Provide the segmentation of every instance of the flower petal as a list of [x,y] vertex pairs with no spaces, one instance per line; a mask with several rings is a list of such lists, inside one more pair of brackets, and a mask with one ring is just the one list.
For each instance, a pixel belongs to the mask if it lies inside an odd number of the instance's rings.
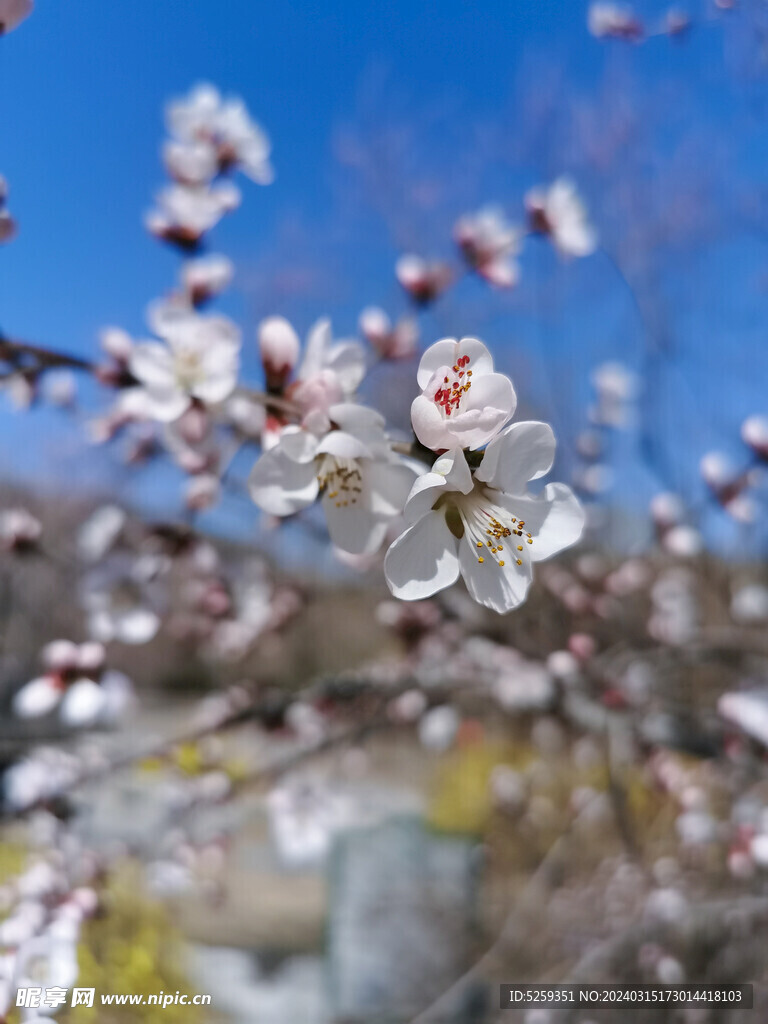
[[488,483],[495,488],[510,494],[525,494],[528,481],[537,479],[550,471],[554,460],[556,444],[552,428],[546,423],[534,421],[523,421],[512,425],[489,443],[480,466],[475,474],[477,479]]
[[406,522],[412,524],[432,510],[435,503],[444,492],[457,491],[467,495],[473,488],[473,479],[462,450],[456,449],[446,453],[438,458],[429,472],[419,476],[412,486],[404,511]]
[[342,458],[356,459],[363,458],[371,458],[372,454],[370,450],[361,440],[349,433],[339,430],[334,430],[327,434],[317,446],[317,454],[328,454]]
[[459,573],[459,563],[456,552],[458,542],[448,528],[444,515],[436,513],[426,515],[408,529],[390,546],[384,561],[384,572],[389,587],[394,596],[404,600],[416,600],[428,597],[455,582]]
[[284,516],[293,514],[309,506],[317,496],[319,488],[314,461],[300,463],[290,459],[278,446],[262,454],[253,467],[249,480],[249,491],[254,502],[265,511],[273,515]]
[[149,387],[175,389],[175,383],[174,362],[172,353],[168,347],[158,342],[143,342],[135,345],[131,353],[129,364],[130,371],[137,380]]
[[289,425],[283,429],[276,446],[282,452],[293,461],[305,463],[314,459],[317,453],[317,438],[312,432],[293,425]]
[[414,480],[414,472],[410,467],[401,463],[384,463],[374,460],[361,465],[371,510],[375,515],[391,518],[402,513]]
[[530,553],[532,561],[541,561],[574,544],[580,539],[585,523],[585,512],[572,490],[564,483],[551,483],[545,488],[541,499],[549,505],[548,512],[535,537]]
[[498,491],[490,492],[497,503],[524,522],[524,531],[532,534],[533,543],[527,552],[532,561],[541,561],[574,544],[580,538],[585,522],[584,509],[568,486],[561,483],[551,483],[538,495],[508,495]]
[[324,494],[322,502],[329,534],[332,543],[341,550],[353,554],[368,554],[377,550],[383,541],[386,531],[386,524],[376,519],[361,495],[361,501],[354,505],[342,503]]
[[383,416],[377,412],[365,406],[352,403],[339,403],[331,406],[328,410],[328,417],[342,430],[359,437],[367,435],[371,431],[379,432],[384,430],[386,422]]
[[462,576],[470,594],[475,601],[499,613],[507,612],[523,603],[532,579],[532,570],[530,562],[526,559],[519,566],[514,558],[508,559],[503,567],[492,557],[486,557],[483,562],[479,561],[477,550],[469,539],[459,544],[459,556]]
[[50,676],[41,676],[25,684],[14,696],[12,705],[15,715],[21,718],[28,718],[41,716],[49,713],[59,702],[61,698],[61,691],[54,683]]
[[354,341],[340,342],[330,348],[327,354],[325,366],[335,373],[345,395],[353,394],[365,376],[366,362],[364,350],[358,342]]
[[99,717],[105,704],[105,696],[100,686],[91,679],[84,678],[76,681],[68,688],[62,700],[60,713],[63,722],[70,727],[83,727],[93,724]]
[[311,327],[308,335],[303,359],[297,373],[297,379],[303,381],[309,379],[319,373],[325,365],[326,354],[331,342],[331,324],[329,319],[321,318]]
[[435,451],[445,448],[453,447],[452,438],[446,426],[445,418],[433,400],[425,394],[415,397],[411,407],[411,419],[414,432],[421,444],[430,449]]
[[145,607],[137,607],[116,616],[114,620],[114,637],[125,644],[138,645],[146,643],[153,639],[159,629],[160,621],[158,617],[152,609]]
[[418,386],[423,390],[427,388],[434,373],[442,367],[454,365],[460,356],[468,356],[470,360],[469,366],[473,372],[473,376],[489,373],[493,370],[492,356],[485,345],[476,338],[464,338],[459,341],[450,337],[437,342],[425,351],[421,359],[417,373]]

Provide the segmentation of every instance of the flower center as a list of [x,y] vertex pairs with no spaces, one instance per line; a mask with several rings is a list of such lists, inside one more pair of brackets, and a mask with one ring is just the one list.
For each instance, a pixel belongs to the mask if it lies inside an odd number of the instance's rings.
[[475,547],[479,564],[483,564],[487,561],[495,562],[503,568],[508,560],[522,566],[524,552],[533,542],[532,533],[525,531],[525,521],[516,517],[492,500],[492,496],[481,489],[477,489],[468,495],[455,495],[454,498],[467,541]]
[[434,394],[434,402],[443,412],[445,416],[450,417],[452,413],[459,410],[463,395],[467,393],[471,387],[472,370],[467,369],[471,358],[467,355],[459,357],[452,368],[452,374],[445,374],[441,383]]
[[188,390],[201,380],[202,374],[202,363],[201,354],[195,347],[177,349],[174,368],[177,383],[183,390]]
[[356,459],[347,458],[325,454],[321,458],[318,468],[317,477],[321,492],[329,499],[334,500],[337,507],[345,507],[356,504],[359,496],[362,492],[362,478]]

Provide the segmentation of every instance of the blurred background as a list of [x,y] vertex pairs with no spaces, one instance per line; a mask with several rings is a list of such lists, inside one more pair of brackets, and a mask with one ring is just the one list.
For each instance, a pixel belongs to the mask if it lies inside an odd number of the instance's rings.
[[[768,222],[764,168],[768,154],[768,5],[762,0],[612,3],[295,3],[38,0],[30,17],[0,40],[0,165],[17,234],[0,252],[0,753],[4,790],[0,872],[0,1002],[10,1024],[38,1012],[14,1006],[17,986],[37,979],[119,993],[210,993],[211,1006],[48,1007],[59,1021],[360,1022],[621,1021],[623,1011],[497,1011],[499,982],[755,983],[755,1007],[633,1009],[633,1019],[697,1023],[762,1019],[768,1011],[768,580],[766,544]],[[257,389],[265,383],[256,336],[264,317],[287,317],[302,340],[319,317],[330,317],[335,336],[364,342],[370,367],[359,393],[408,441],[418,352],[442,337],[479,336],[518,392],[518,416],[552,422],[559,444],[554,478],[570,482],[589,511],[581,545],[539,569],[527,604],[502,618],[472,604],[461,587],[412,606],[391,601],[378,560],[340,556],[313,510],[279,525],[250,502],[246,481],[260,445],[242,425],[218,472],[215,500],[193,488],[198,463],[160,430],[106,427],[105,327],[148,337],[147,304],[177,288],[179,254],[149,234],[143,219],[163,185],[164,106],[202,81],[240,97],[271,138],[275,180],[267,189],[243,180],[241,208],[216,226],[214,248],[233,261],[233,281],[215,305],[242,328],[242,378]],[[459,219],[490,205],[524,237],[513,287],[493,287],[456,241]],[[588,255],[566,254],[531,225],[530,190],[567,177],[582,198],[597,240]],[[70,720],[54,705],[19,715],[19,693],[40,678],[68,688],[80,664],[110,700]],[[396,269],[413,254],[443,282],[424,300]],[[384,350],[374,308],[407,331],[405,359]],[[40,922],[64,907],[79,923],[65,938]]]

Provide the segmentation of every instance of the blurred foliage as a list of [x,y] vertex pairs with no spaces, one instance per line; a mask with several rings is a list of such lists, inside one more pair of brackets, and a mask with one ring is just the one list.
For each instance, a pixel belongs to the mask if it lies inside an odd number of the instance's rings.
[[490,822],[493,811],[492,792],[490,783],[491,773],[495,767],[503,765],[522,771],[535,755],[530,747],[512,746],[495,742],[483,742],[464,745],[446,755],[437,774],[427,812],[427,823],[436,830],[461,834],[482,835]]
[[12,842],[2,842],[0,845],[0,884],[4,883],[22,872],[27,858],[27,852],[22,845]]
[[[85,925],[78,953],[80,968],[78,987],[95,987],[97,1001],[100,993],[135,994],[181,993],[190,996],[197,994],[195,987],[185,975],[180,964],[184,939],[172,924],[164,907],[141,896],[141,876],[137,865],[127,862],[111,874],[108,886],[101,895],[104,910]],[[120,1024],[162,1021],[166,1024],[201,1024],[212,1019],[209,1007],[171,1005],[165,1006],[98,1007],[98,1024]],[[80,1006],[71,1009],[58,1019],[65,1024],[94,1024],[94,1008]]]

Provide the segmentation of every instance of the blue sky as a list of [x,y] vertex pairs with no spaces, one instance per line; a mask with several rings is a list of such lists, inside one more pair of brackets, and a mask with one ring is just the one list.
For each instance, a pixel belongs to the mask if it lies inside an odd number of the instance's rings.
[[[517,2],[261,3],[250,0],[141,0],[38,0],[32,18],[0,43],[0,171],[8,180],[20,237],[0,252],[0,327],[10,334],[93,356],[100,326],[115,323],[141,334],[146,303],[172,286],[179,260],[145,234],[141,217],[164,178],[159,160],[163,103],[203,78],[242,96],[273,139],[277,182],[267,189],[243,183],[244,206],[215,231],[214,247],[235,259],[239,279],[225,307],[242,321],[249,350],[258,317],[275,311],[293,316],[302,331],[320,314],[330,313],[341,335],[352,332],[361,307],[375,301],[397,312],[402,303],[391,270],[403,246],[448,256],[454,216],[490,200],[519,211],[525,187],[564,170],[576,175],[608,247],[623,258],[663,313],[672,342],[659,413],[681,486],[692,486],[699,454],[715,445],[738,449],[734,434],[744,414],[768,411],[765,321],[768,246],[759,220],[768,138],[767,85],[744,20],[702,20],[684,42],[656,39],[637,47],[598,43],[586,31],[586,3],[576,0],[521,0]],[[524,257],[520,294],[500,298],[471,281],[423,323],[425,343],[445,333],[478,333],[492,344],[531,408],[552,416],[564,435],[573,430],[587,397],[589,367],[612,357],[638,364],[646,332],[631,300],[602,255],[562,268],[548,251],[531,249]],[[71,470],[76,435],[49,413],[36,414],[32,425],[0,413],[4,434],[31,441],[4,450],[0,471],[45,476]],[[637,494],[659,487],[638,464],[630,441],[622,442],[624,483]],[[666,225],[672,212],[683,222],[644,257],[652,224]],[[361,149],[370,155],[365,172],[349,163]],[[643,16],[653,17],[664,4],[636,4]],[[94,472],[105,473],[104,460],[93,457]]]

